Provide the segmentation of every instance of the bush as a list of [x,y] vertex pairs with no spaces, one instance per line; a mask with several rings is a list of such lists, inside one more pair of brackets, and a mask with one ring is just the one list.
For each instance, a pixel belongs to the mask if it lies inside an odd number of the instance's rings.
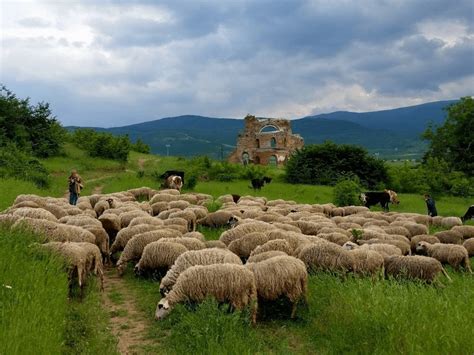
[[248,165],[240,167],[239,178],[242,179],[249,180],[256,179],[260,179],[267,175],[268,175],[268,167],[260,165],[256,165],[250,164],[252,165]]
[[355,205],[359,204],[359,196],[362,190],[360,185],[357,179],[349,180],[351,179],[345,179],[347,180],[342,180],[335,185],[333,192],[333,199],[334,203],[338,206],[344,206]]
[[16,144],[10,144],[5,147],[0,149],[0,178],[14,178],[26,181],[31,181],[39,188],[46,188],[50,186],[50,181],[48,173],[45,167],[37,160],[31,157],[31,156],[17,148]]
[[291,183],[317,184],[326,185],[334,185],[338,180],[356,177],[360,180],[361,184],[370,188],[374,188],[381,184],[386,186],[389,181],[387,169],[383,161],[370,156],[366,150],[360,147],[348,145],[338,145],[331,142],[327,142],[319,145],[309,145],[300,150],[296,151],[289,160],[286,167],[286,180]]
[[141,139],[137,139],[137,141],[133,144],[131,144],[131,150],[141,153],[148,154],[150,154],[151,150],[150,146],[144,143]]
[[187,176],[185,176],[185,183],[183,187],[187,190],[193,190],[197,184],[197,180],[198,180],[197,176],[195,174],[191,174]]
[[127,161],[129,152],[131,148],[131,143],[128,136],[115,136],[109,133],[105,133],[97,132],[91,129],[76,129],[72,135],[72,141],[80,148],[84,149],[92,157],[98,157],[126,162]]

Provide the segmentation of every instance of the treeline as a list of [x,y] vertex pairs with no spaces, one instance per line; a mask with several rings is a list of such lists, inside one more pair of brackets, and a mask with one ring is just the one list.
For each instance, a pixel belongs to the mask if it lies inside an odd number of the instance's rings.
[[72,133],[68,133],[61,125],[53,114],[48,103],[42,102],[32,105],[29,98],[23,99],[19,98],[4,86],[0,86],[0,178],[6,178],[10,177],[34,182],[38,187],[47,187],[49,183],[49,176],[47,171],[38,159],[56,156],[64,154],[63,146],[66,141],[71,141],[84,150],[92,157],[98,157],[117,160],[123,162],[127,161],[130,150],[145,153],[150,153],[150,147],[138,139],[135,143],[131,142],[128,136],[114,136],[108,133],[101,133],[86,129],[78,129]]

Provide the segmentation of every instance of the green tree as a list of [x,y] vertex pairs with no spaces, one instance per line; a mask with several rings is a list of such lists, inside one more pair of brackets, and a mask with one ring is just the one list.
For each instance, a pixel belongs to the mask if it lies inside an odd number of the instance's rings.
[[458,103],[451,105],[446,108],[447,116],[445,123],[441,126],[435,127],[430,126],[423,134],[423,138],[430,142],[429,149],[425,155],[424,162],[431,158],[437,158],[446,161],[451,169],[464,172],[469,176],[474,176],[474,99],[471,97],[462,97]]
[[366,150],[361,147],[349,145],[340,145],[330,142],[325,142],[324,144],[316,145],[309,145],[300,150],[296,151],[286,165],[286,180],[291,183],[319,184],[326,185],[333,185],[342,179],[350,179],[356,177],[360,180],[361,184],[370,188],[376,188],[380,185],[387,186],[389,181],[387,169],[383,161],[370,156]]
[[135,143],[131,145],[131,150],[141,153],[148,154],[150,154],[151,150],[149,145],[145,144],[139,137]]
[[343,206],[356,205],[360,203],[359,198],[360,193],[362,189],[357,178],[353,179],[348,179],[342,180],[335,185],[333,192],[333,199],[334,203],[338,206]]

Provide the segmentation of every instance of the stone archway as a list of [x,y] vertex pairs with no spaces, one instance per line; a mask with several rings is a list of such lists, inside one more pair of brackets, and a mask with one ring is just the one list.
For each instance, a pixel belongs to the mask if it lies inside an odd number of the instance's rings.
[[282,130],[277,126],[272,124],[271,124],[267,124],[260,129],[259,133],[267,133],[278,132]]
[[269,165],[273,166],[277,166],[278,165],[278,161],[276,155],[273,155],[269,157]]

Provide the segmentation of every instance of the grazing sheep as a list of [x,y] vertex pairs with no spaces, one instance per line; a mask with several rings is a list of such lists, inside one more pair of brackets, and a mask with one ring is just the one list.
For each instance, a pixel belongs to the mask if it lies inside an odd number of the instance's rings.
[[454,269],[458,270],[460,265],[461,265],[471,273],[472,273],[468,252],[464,246],[455,244],[446,244],[440,243],[430,244],[426,242],[422,241],[417,244],[416,251],[421,254],[427,255],[436,259],[443,264],[447,264],[451,265]]
[[438,260],[430,257],[415,255],[417,256],[390,256],[384,258],[384,263],[385,275],[397,278],[406,278],[424,281],[428,283],[432,283],[441,271],[451,282],[451,279]]
[[280,256],[287,256],[288,254],[282,251],[274,250],[264,252],[260,253],[250,256],[247,260],[246,264],[259,262],[265,260],[275,257]]
[[241,224],[233,228],[222,233],[219,239],[221,241],[225,244],[228,245],[233,241],[238,239],[242,237],[247,234],[254,232],[267,232],[268,230],[272,230],[277,229],[270,224],[263,222],[254,221],[250,223]]
[[314,272],[320,270],[335,272],[345,272],[354,270],[355,264],[355,260],[354,256],[340,246],[332,243],[321,243],[315,244],[311,243],[303,247],[299,253],[298,258],[302,260],[310,271]]
[[213,248],[228,249],[227,245],[222,242],[219,240],[207,240],[209,241],[205,241],[206,248]]
[[58,222],[58,219],[50,212],[44,209],[40,208],[21,207],[23,208],[14,209],[13,214],[13,215],[21,217],[26,217],[41,220],[47,220],[53,222]]
[[73,225],[81,227],[88,226],[102,227],[102,223],[98,220],[89,216],[85,215],[81,215],[69,216],[70,215],[60,218],[58,222],[63,223],[69,225]]
[[91,243],[85,242],[78,242],[74,244],[76,244],[84,250],[86,254],[86,271],[92,271],[95,275],[99,277],[101,290],[105,289],[104,288],[103,283],[104,269],[102,261],[102,256],[101,252],[98,247],[98,246]]
[[142,217],[136,217],[133,219],[132,219],[127,228],[130,227],[137,225],[144,224],[151,225],[162,226],[164,225],[163,220],[149,216],[144,216]]
[[104,214],[102,215],[97,219],[101,222],[102,226],[106,231],[111,238],[115,238],[115,237],[120,230],[121,229],[120,222],[120,218],[115,214],[110,213],[112,214]]
[[271,223],[273,226],[281,230],[289,231],[298,233],[302,233],[300,228],[297,227],[290,224],[282,223],[278,222],[275,222]]
[[155,205],[153,204],[160,202],[165,202],[167,203],[172,201],[176,201],[178,200],[178,196],[177,195],[173,195],[169,193],[164,193],[160,192],[160,193],[154,195],[149,201],[151,205]]
[[204,236],[201,232],[193,231],[195,232],[188,232],[184,234],[183,233],[183,238],[193,238],[199,240],[203,242],[207,241],[206,240]]
[[429,230],[427,226],[423,224],[419,224],[412,222],[394,221],[396,222],[392,222],[391,226],[397,226],[397,225],[401,226],[405,228],[410,232],[410,236],[406,236],[409,237],[413,237],[417,235],[420,235],[429,234]]
[[202,241],[195,238],[187,238],[183,236],[184,237],[168,238],[163,238],[157,241],[160,242],[171,242],[175,243],[180,244],[186,247],[187,250],[198,250],[205,249],[206,247],[205,243]]
[[188,268],[192,266],[199,265],[224,264],[235,264],[242,265],[242,262],[239,257],[228,250],[224,249],[213,248],[211,249],[206,249],[194,251],[188,251],[179,256],[176,260],[174,264],[160,282],[160,293],[163,295],[170,291],[181,273]]
[[[48,211],[54,215],[57,219],[59,219],[68,215],[66,211],[63,207],[64,206],[54,204],[52,203],[47,203],[43,205],[42,204],[42,208]],[[94,219],[95,217],[95,212],[94,214]]]
[[[278,230],[270,230],[265,233],[269,236],[270,240],[277,239],[282,239],[286,240],[289,244],[290,246],[290,250],[293,252],[297,249],[299,245],[303,244],[308,242],[308,238],[314,237],[315,236],[310,236],[298,233]],[[288,255],[293,255],[292,253]],[[286,250],[281,250],[284,251]]]
[[466,249],[468,252],[469,257],[474,256],[474,238],[469,238],[464,241],[463,245]]
[[168,210],[169,208],[168,202],[156,202],[151,205],[152,210],[152,214],[153,216],[157,216],[162,212]]
[[278,256],[265,260],[256,263],[251,263],[244,266],[252,271],[255,277],[255,281],[259,300],[266,300],[273,301],[277,299],[281,296],[287,297],[292,304],[291,318],[294,318],[298,301],[302,299],[306,300],[308,274],[304,263],[299,259],[289,256]]
[[139,261],[135,266],[134,270],[136,275],[141,275],[147,271],[153,271],[165,268],[168,269],[172,265],[173,265],[177,257],[188,250],[183,244],[168,241],[164,242],[158,239],[158,241],[152,242],[146,245]]
[[14,224],[17,221],[21,219],[22,219],[22,217],[15,215],[14,215],[11,213],[7,213],[5,214],[0,214],[0,223]]
[[204,218],[208,215],[208,211],[206,207],[200,206],[191,206],[186,209],[194,213],[196,217],[196,220]]
[[460,233],[464,239],[473,238],[474,238],[474,226],[464,225],[462,226],[454,226],[451,230],[455,232]]
[[95,243],[99,248],[104,260],[108,261],[109,259],[110,252],[109,251],[109,236],[106,232],[102,227],[103,226],[84,226],[83,228],[87,230],[92,233],[95,237]]
[[180,237],[181,235],[180,233],[174,230],[166,229],[161,229],[157,230],[154,230],[147,232],[142,233],[135,236],[127,243],[117,263],[117,269],[119,276],[123,275],[128,261],[134,260],[138,261],[140,258],[146,245],[150,243],[158,240],[162,238],[169,238]]
[[443,231],[437,232],[433,235],[435,236],[439,239],[440,243],[451,244],[462,244],[463,240],[463,238],[462,234],[456,231],[452,230],[446,230],[448,231]]
[[121,228],[126,228],[134,218],[139,217],[148,217],[151,215],[141,210],[132,210],[134,211],[124,212],[119,215],[121,226]]
[[423,241],[427,242],[431,244],[440,243],[440,241],[436,236],[427,234],[425,235],[418,235],[413,237],[410,242],[410,245],[412,253],[415,253],[417,244],[421,241]]
[[344,249],[348,250],[352,250],[357,248],[371,250],[375,251],[382,255],[384,257],[392,255],[400,255],[401,257],[402,253],[401,250],[395,246],[390,244],[366,244],[360,245],[360,246],[355,243],[351,242],[348,242],[343,245]]
[[462,226],[463,224],[461,218],[457,217],[443,217],[441,221],[441,226],[445,227],[446,228],[451,228],[455,226]]
[[384,257],[378,251],[372,250],[365,248],[357,248],[349,251],[349,253],[353,256],[355,260],[354,267],[354,273],[364,275],[374,275],[379,272],[383,269],[384,261]]
[[391,226],[382,226],[382,230],[387,234],[394,235],[402,235],[408,238],[412,237],[412,235],[410,231],[406,228],[403,226],[393,225],[389,225]]
[[97,216],[101,216],[104,212],[106,210],[111,208],[115,208],[116,205],[114,200],[112,198],[108,198],[105,200],[100,200],[96,203],[94,205],[94,210]]
[[179,208],[177,209],[183,210],[190,206],[190,203],[186,201],[182,200],[178,200],[176,201],[170,201],[168,204],[170,209]]
[[142,233],[154,230],[163,229],[163,226],[147,224],[138,224],[140,225],[130,226],[119,231],[110,249],[110,253],[113,254],[124,249],[126,245],[129,241],[131,239],[135,236]]
[[331,242],[342,246],[343,245],[351,239],[344,234],[343,234],[336,232],[332,232],[334,233],[318,233],[317,237],[325,239]]
[[170,214],[168,218],[170,219],[177,218],[181,218],[187,221],[187,227],[188,231],[195,231],[196,229],[196,216],[192,211],[188,210],[183,210],[181,211],[175,212]]
[[244,266],[231,264],[226,264],[222,265],[201,265],[193,266],[182,272],[173,288],[165,298],[161,299],[157,306],[155,314],[155,318],[159,320],[163,319],[172,309],[177,303],[189,301],[201,302],[207,297],[211,296],[219,302],[229,302],[232,307],[236,309],[241,310],[249,304],[251,307],[251,313],[252,323],[256,323],[257,299],[257,291],[255,281],[254,274]]
[[261,245],[266,243],[269,239],[267,235],[261,232],[255,232],[245,235],[238,239],[233,241],[228,245],[228,249],[243,259],[247,259],[252,251],[257,247]]
[[197,221],[197,224],[212,228],[223,227],[228,227],[237,222],[237,218],[231,213],[226,211],[217,211],[208,214],[207,216]]

